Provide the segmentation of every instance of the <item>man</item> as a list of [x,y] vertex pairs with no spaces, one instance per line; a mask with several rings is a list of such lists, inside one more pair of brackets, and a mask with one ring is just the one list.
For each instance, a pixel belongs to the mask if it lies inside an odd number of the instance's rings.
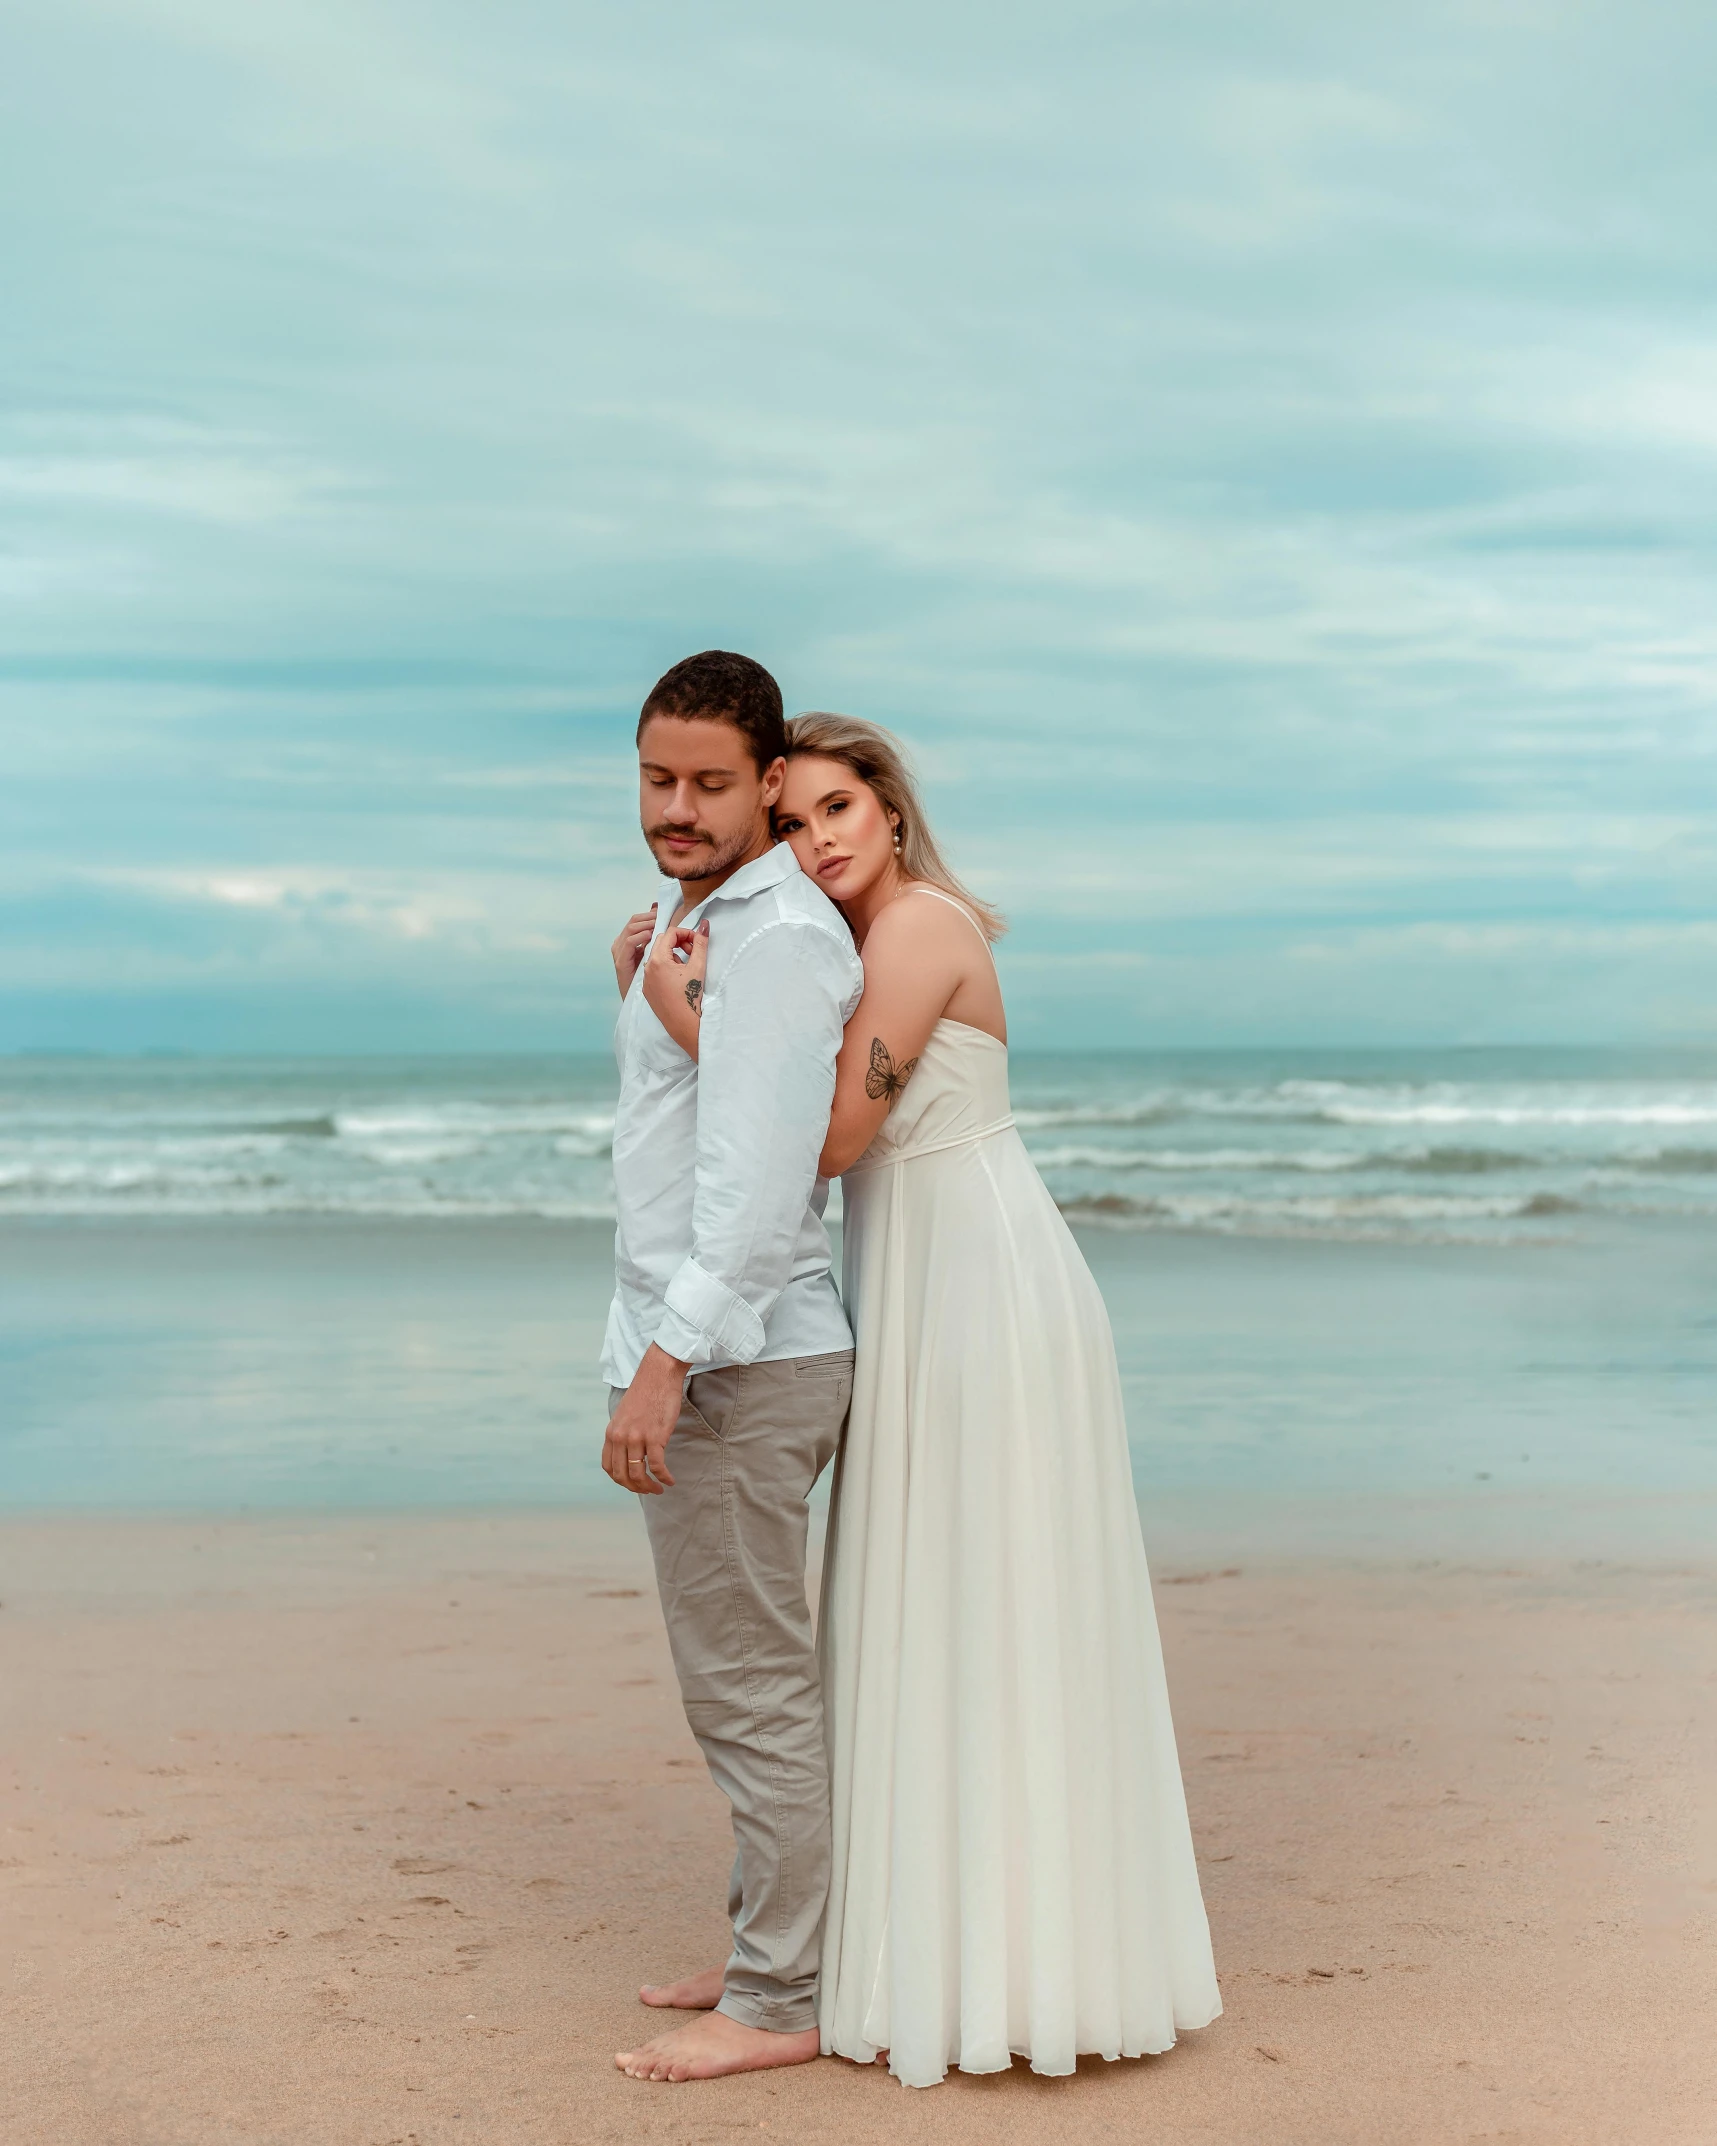
[[[783,706],[774,678],[747,657],[711,650],[675,665],[646,699],[637,732],[644,836],[667,877],[652,912],[633,918],[613,947],[623,1006],[616,1037],[622,1082],[614,1133],[617,1286],[603,1350],[612,1406],[602,1465],[615,1482],[642,1497],[667,1628],[688,1722],[731,1809],[737,1850],[728,1896],[734,1943],[725,1968],[640,1992],[645,2003],[705,2014],[616,2059],[632,2077],[679,2080],[806,2061],[819,2053],[814,1991],[831,1850],[822,1706],[805,1592],[807,1494],[835,1450],[851,1396],[852,1336],[833,1283],[818,1158],[827,1127],[842,1029],[862,990],[862,972],[843,920],[769,828],[785,774]],[[671,1040],[647,1002],[638,972],[659,933],[707,928],[709,950],[696,1063]]]

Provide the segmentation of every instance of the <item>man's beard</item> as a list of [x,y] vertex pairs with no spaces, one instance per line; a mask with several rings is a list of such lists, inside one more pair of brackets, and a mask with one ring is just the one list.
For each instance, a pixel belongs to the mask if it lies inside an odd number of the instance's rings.
[[658,847],[670,835],[687,831],[676,827],[660,825],[645,830],[645,839],[664,875],[685,882],[710,878],[732,866],[754,842],[756,829],[744,830],[723,843],[699,831],[697,845],[691,851],[677,855]]

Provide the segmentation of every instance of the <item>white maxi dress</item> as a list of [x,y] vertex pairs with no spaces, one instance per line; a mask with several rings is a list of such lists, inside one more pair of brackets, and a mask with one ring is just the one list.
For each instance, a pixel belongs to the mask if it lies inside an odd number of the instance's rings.
[[831,1509],[819,1635],[831,1771],[833,1862],[818,1999],[823,2051],[867,2063],[886,2049],[891,2072],[909,2086],[1006,2068],[1018,2053],[1040,2074],[1068,2074],[1085,2052],[1112,2059],[1162,2051],[1222,2009],[1190,1834],[1132,1479],[1112,1336],[1098,1287],[1012,1124],[1005,1045],[974,1027],[942,1020],[874,1144],[845,1178],[844,1287],[858,1347],[852,1403]]

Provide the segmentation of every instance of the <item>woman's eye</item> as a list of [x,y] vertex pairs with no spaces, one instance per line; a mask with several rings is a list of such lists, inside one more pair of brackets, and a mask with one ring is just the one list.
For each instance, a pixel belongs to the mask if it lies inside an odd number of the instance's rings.
[[802,822],[791,817],[778,819],[776,824],[778,835],[786,837],[801,830]]
[[843,800],[832,801],[827,809],[830,816],[845,810],[847,801]]

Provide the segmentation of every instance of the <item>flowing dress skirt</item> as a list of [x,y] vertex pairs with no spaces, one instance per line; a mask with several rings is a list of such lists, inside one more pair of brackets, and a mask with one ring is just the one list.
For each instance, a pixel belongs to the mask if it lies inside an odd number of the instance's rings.
[[832,1771],[834,1861],[818,2004],[825,2050],[866,2062],[887,2049],[892,2072],[909,2085],[1006,2068],[1017,2052],[1039,2073],[1069,2073],[1082,2052],[1113,2058],[1162,2051],[1221,2010],[1192,1845],[1131,1473],[1112,1337],[1102,1299],[1077,1245],[1006,1116],[1006,1051],[995,1039],[942,1023],[880,1145],[846,1181],[846,1287],[857,1338],[856,1383],[831,1516],[819,1636]]

